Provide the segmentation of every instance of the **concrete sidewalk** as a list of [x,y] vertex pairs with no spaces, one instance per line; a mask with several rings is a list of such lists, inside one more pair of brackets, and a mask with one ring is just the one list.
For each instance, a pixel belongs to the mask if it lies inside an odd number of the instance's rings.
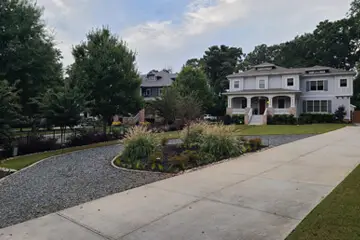
[[109,196],[72,208],[0,230],[0,239],[22,240],[27,239],[41,240],[48,239],[81,239],[85,240],[116,239],[132,240],[203,239],[211,240],[260,239],[273,240],[284,239],[315,206],[360,163],[360,127],[348,127],[336,131],[312,137],[226,162],[117,194]]

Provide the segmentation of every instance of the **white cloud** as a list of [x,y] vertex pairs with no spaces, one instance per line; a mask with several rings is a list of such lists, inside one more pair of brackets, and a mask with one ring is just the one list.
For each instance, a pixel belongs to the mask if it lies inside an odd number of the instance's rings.
[[187,59],[195,56],[200,57],[204,50],[211,45],[220,44],[229,44],[242,47],[247,51],[252,50],[245,46],[251,45],[251,49],[258,43],[266,43],[270,44],[292,39],[296,35],[313,30],[319,21],[327,19],[333,20],[344,16],[351,0],[306,0],[300,1],[274,0],[192,0],[183,14],[180,23],[174,22],[170,19],[165,21],[149,22],[129,28],[120,34],[129,45],[138,52],[138,63],[140,70],[145,71],[155,68],[160,68],[170,65],[177,71]]

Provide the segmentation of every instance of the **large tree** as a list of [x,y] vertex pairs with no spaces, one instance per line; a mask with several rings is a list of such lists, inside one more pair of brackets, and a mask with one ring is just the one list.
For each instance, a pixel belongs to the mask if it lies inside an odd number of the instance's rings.
[[140,87],[141,81],[135,63],[135,53],[129,49],[124,41],[118,39],[118,37],[112,34],[108,28],[102,28],[90,32],[87,36],[87,40],[74,47],[73,54],[75,61],[69,72],[74,82],[80,86],[82,90],[88,95],[88,100],[94,100],[90,108],[92,116],[102,116],[104,132],[105,134],[108,121],[114,114],[124,115],[133,114],[140,110],[142,103],[140,92]]
[[173,86],[177,89],[181,96],[186,96],[192,94],[194,95],[203,107],[204,111],[212,106],[213,95],[211,91],[205,74],[200,68],[196,68],[191,66],[184,66],[181,71],[178,75],[175,81]]
[[38,109],[31,99],[38,96],[47,89],[60,84],[62,76],[62,66],[60,62],[61,56],[59,50],[55,48],[53,39],[46,28],[42,19],[42,9],[38,7],[34,1],[20,0],[0,0],[0,42],[0,77],[7,80],[12,86],[15,82],[16,89],[19,90],[20,102],[22,109],[22,114],[29,117],[32,120]]
[[173,122],[176,120],[177,110],[176,106],[178,101],[180,97],[179,93],[175,88],[171,87],[166,87],[165,89],[164,87],[161,96],[151,103],[151,108],[154,109],[157,114],[164,119],[164,121],[165,125],[169,125],[168,124]]
[[7,81],[3,80],[0,79],[0,142],[1,144],[1,139],[9,139],[11,135],[10,130],[10,128],[11,124],[15,123],[20,120],[20,112],[21,108],[19,104],[19,98],[18,93],[14,87],[9,85]]
[[225,46],[224,44],[220,46],[213,46],[208,49],[203,57],[204,66],[204,70],[209,80],[210,85],[214,90],[216,94],[220,94],[224,92],[229,86],[228,79],[227,81],[227,76],[237,71],[239,66],[243,60],[243,52],[241,48]]

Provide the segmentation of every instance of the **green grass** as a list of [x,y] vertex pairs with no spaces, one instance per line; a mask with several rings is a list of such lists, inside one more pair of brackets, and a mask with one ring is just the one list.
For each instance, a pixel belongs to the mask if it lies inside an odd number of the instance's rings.
[[43,159],[54,156],[66,153],[74,152],[75,151],[82,150],[99,147],[114,145],[120,143],[119,139],[114,141],[104,142],[88,145],[74,147],[61,149],[59,150],[52,151],[20,156],[13,158],[3,160],[0,164],[0,167],[9,168],[17,170],[19,170],[28,166]]
[[316,240],[320,239],[333,240],[356,240],[360,239],[360,164],[342,183],[335,188],[333,192],[322,201],[299,225],[287,238],[286,240]]
[[324,133],[338,129],[348,126],[347,124],[312,124],[310,125],[264,125],[256,126],[242,125],[236,126],[236,130],[234,134],[239,135],[288,135],[311,134],[319,134]]

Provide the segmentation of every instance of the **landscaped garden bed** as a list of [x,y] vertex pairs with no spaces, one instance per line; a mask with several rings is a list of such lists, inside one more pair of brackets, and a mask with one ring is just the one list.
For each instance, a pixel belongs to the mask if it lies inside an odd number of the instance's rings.
[[142,126],[136,126],[129,130],[124,140],[124,150],[121,155],[115,159],[114,164],[119,167],[131,169],[174,173],[197,167],[219,161],[225,159],[239,156],[247,152],[259,151],[263,146],[260,138],[248,140],[232,134],[235,130],[233,126],[226,126],[219,124],[200,123],[192,123],[183,129],[180,134],[182,144],[174,145],[167,145],[167,138],[159,138],[159,135],[152,132]]

